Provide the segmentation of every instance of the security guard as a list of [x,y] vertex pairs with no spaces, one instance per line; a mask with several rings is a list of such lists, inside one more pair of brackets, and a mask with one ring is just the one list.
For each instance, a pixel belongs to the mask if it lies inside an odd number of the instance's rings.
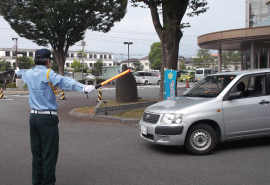
[[58,106],[55,95],[55,88],[56,86],[64,90],[72,90],[86,93],[90,93],[94,91],[95,87],[91,85],[84,85],[71,78],[62,76],[49,69],[52,58],[50,57],[51,53],[48,49],[40,49],[35,52],[35,68],[27,70],[19,70],[18,67],[15,71],[18,77],[22,77],[22,79],[27,85],[29,93],[29,100],[31,111],[29,123],[30,123],[30,136],[32,157],[32,181],[33,185],[52,185],[56,183],[55,171],[58,154],[59,146],[58,118],[57,113]]

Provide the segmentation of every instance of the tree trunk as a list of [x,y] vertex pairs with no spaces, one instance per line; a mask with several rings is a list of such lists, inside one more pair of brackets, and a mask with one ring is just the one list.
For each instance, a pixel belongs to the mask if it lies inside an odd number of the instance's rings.
[[63,51],[58,50],[54,49],[55,54],[57,63],[58,65],[58,73],[63,76],[64,76],[64,69],[66,57],[66,53]]

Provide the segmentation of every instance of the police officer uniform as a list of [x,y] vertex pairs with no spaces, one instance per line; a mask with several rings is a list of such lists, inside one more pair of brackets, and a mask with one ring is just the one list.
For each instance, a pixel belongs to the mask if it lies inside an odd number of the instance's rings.
[[[57,114],[58,105],[56,99],[55,92],[49,84],[50,82],[53,87],[57,86],[61,89],[66,90],[70,90],[89,93],[94,91],[95,87],[91,85],[84,85],[71,78],[62,76],[56,73],[52,70],[48,71],[48,61],[49,63],[51,52],[47,49],[43,49],[35,51],[35,61],[36,65],[34,68],[27,70],[15,70],[17,76],[21,77],[25,84],[27,84],[29,95],[29,100],[31,111],[29,122],[30,126],[30,135],[32,158],[32,183],[35,185],[51,185],[56,183],[55,171],[59,148],[59,139],[58,124],[59,122]],[[48,72],[48,78],[46,77]]]

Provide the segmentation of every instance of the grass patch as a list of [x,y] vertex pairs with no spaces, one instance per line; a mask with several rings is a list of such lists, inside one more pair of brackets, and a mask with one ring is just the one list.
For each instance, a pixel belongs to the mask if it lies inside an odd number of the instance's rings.
[[75,109],[74,112],[79,113],[90,114],[94,114],[95,113],[94,108],[94,106],[90,107],[84,107]]
[[[146,108],[140,108],[142,109],[131,110],[133,111],[128,111],[112,115],[110,115],[110,116],[126,118],[131,118],[138,119],[142,118],[143,113]],[[78,113],[91,114],[95,114],[94,108],[96,108],[93,106],[91,107],[84,107],[75,109],[74,112]],[[118,103],[114,100],[106,101],[106,107],[110,106],[126,104],[142,102],[153,101],[155,100],[139,99],[138,102],[122,103]],[[105,103],[102,103],[101,107],[105,107]]]
[[[106,106],[110,106],[121,105],[126,104],[137,103],[151,101],[155,101],[155,100],[141,99],[140,98],[137,102],[133,102],[123,103],[119,103],[115,101],[117,100],[110,100],[106,101]],[[105,107],[105,103],[103,103],[102,102],[101,107]]]
[[144,110],[146,109],[144,108],[140,109],[138,109],[130,111],[120,113],[112,115],[109,116],[111,116],[125,118],[131,118],[138,119],[142,118]]

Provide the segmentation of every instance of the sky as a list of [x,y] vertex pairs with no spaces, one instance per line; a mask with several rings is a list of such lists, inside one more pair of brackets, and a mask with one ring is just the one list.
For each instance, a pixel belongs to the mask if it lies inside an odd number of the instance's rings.
[[[149,8],[133,8],[129,2],[125,17],[119,22],[115,23],[114,27],[108,33],[99,32],[88,30],[85,35],[85,40],[86,44],[85,51],[106,52],[113,53],[114,61],[120,61],[128,59],[128,46],[123,44],[125,42],[133,42],[133,45],[129,45],[129,58],[136,58],[140,59],[149,55],[152,43],[160,41],[154,28]],[[209,8],[207,12],[198,16],[190,17],[186,15],[184,17],[182,23],[190,23],[191,27],[183,29],[184,34],[180,42],[179,55],[187,58],[196,56],[198,49],[200,49],[197,44],[197,37],[209,33],[220,31],[243,28],[245,27],[245,0],[208,0],[208,6]],[[18,48],[33,49],[45,48],[37,45],[30,40],[19,37],[17,33],[11,29],[8,23],[0,15],[0,48],[12,48],[16,42],[11,39],[14,37],[18,38]],[[77,51],[82,49],[81,43],[78,42],[68,50]],[[214,55],[217,51],[212,50]]]

